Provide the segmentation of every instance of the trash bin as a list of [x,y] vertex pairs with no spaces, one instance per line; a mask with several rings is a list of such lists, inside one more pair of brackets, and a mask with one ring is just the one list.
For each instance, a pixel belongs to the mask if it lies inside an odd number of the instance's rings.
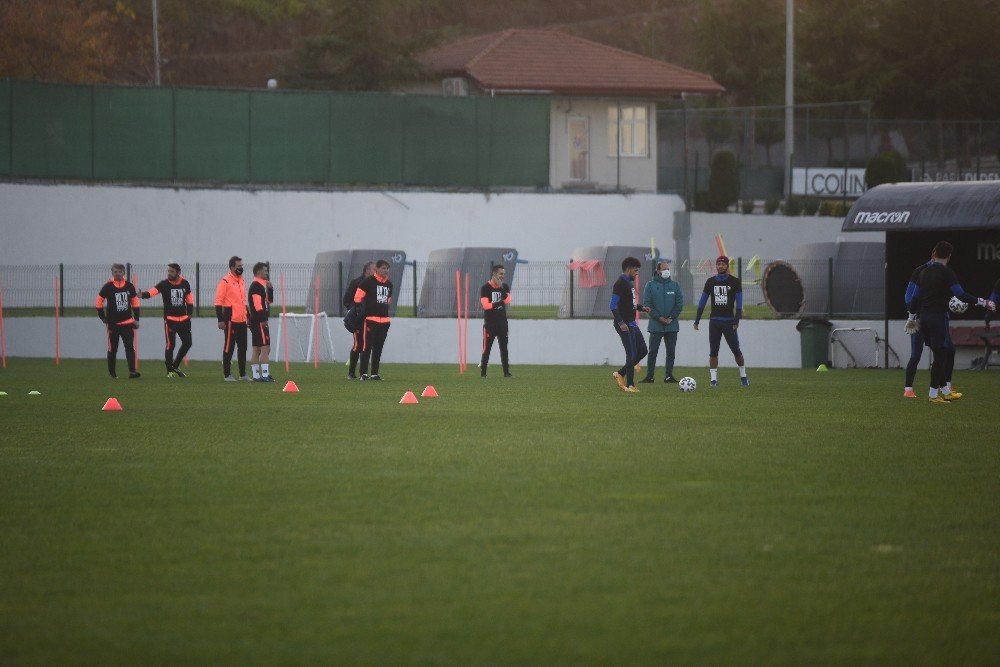
[[815,318],[804,318],[799,321],[796,327],[800,334],[802,368],[816,369],[820,364],[827,364],[829,357],[829,339],[833,324],[827,320]]

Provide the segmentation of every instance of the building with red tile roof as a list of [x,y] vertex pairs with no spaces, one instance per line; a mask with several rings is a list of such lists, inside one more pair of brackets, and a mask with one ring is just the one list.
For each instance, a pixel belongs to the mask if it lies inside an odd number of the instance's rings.
[[709,75],[557,31],[512,29],[457,40],[425,51],[418,58],[426,68],[441,77],[441,86],[414,88],[413,92],[434,92],[447,95],[482,95],[493,96],[538,95],[550,98],[550,186],[556,189],[583,189],[650,192],[656,190],[656,101],[691,95],[713,95],[725,92]]

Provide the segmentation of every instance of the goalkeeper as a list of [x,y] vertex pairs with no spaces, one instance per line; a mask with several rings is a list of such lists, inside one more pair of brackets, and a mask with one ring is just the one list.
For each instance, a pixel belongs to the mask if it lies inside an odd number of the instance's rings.
[[[356,369],[363,345],[364,318],[358,318],[353,333],[353,342],[349,357],[349,367],[348,380],[357,380]],[[354,305],[354,297],[359,285],[367,278],[373,275],[375,270],[375,261],[369,261],[363,265],[362,275],[351,280],[342,297],[342,303],[345,309],[351,309]]]

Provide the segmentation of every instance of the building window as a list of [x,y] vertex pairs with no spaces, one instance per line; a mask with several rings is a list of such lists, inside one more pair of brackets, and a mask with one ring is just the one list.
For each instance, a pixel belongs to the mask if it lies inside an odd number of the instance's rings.
[[646,105],[615,105],[608,107],[608,124],[609,156],[648,157],[648,112]]

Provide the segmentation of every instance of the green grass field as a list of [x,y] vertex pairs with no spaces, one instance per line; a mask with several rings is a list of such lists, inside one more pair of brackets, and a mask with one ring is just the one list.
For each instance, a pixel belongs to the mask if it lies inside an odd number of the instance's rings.
[[[383,383],[348,383],[342,367],[292,367],[300,394],[282,394],[283,367],[274,385],[223,384],[216,364],[192,363],[188,380],[166,380],[158,363],[144,360],[140,381],[108,379],[102,361],[11,360],[0,377],[0,481],[0,664],[312,664],[997,665],[1000,661],[1000,439],[996,425],[1000,375],[963,371],[955,379],[966,397],[946,407],[901,398],[902,371],[751,370],[752,388],[740,389],[734,369],[722,370],[720,389],[708,390],[706,369],[679,369],[700,381],[694,395],[661,383],[624,395],[604,367],[514,367],[515,378],[460,376],[454,367],[386,364]],[[402,392],[434,384],[441,397],[399,406]],[[122,401],[123,413],[100,411],[109,395]]]

